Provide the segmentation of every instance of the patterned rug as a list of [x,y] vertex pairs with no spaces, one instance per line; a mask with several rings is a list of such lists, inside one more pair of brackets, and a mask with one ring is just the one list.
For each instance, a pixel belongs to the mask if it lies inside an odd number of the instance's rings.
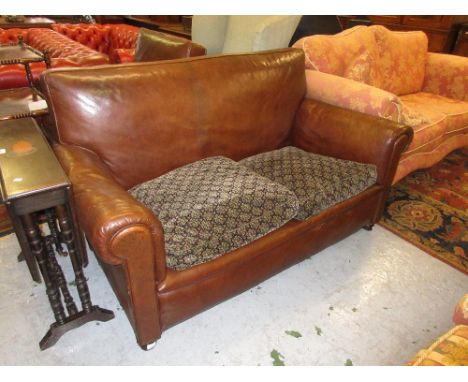
[[433,256],[468,275],[468,149],[461,149],[450,154],[443,160],[429,169],[416,171],[409,175],[393,186],[387,202],[383,217],[379,224]]

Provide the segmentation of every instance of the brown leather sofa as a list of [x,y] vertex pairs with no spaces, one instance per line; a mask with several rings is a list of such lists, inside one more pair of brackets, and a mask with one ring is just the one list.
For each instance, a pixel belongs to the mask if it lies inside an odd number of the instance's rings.
[[[168,61],[87,68],[50,70],[40,78],[47,97],[54,126],[50,131],[55,141],[54,149],[72,183],[79,223],[102,266],[134,329],[138,344],[145,350],[158,339],[164,330],[206,309],[251,287],[364,227],[370,228],[380,217],[400,155],[412,138],[412,129],[387,120],[346,110],[305,98],[304,53],[296,48],[246,54],[190,58]],[[361,193],[303,221],[293,220],[257,240],[208,262],[180,271],[167,268],[163,228],[158,217],[126,192],[134,185],[159,176],[171,170],[207,157],[221,155],[236,160],[291,144],[306,151],[375,165],[378,172],[377,183]]]

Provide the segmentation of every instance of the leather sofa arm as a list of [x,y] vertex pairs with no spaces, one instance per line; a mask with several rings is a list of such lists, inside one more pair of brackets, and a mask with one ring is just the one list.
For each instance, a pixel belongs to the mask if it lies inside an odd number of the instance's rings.
[[400,123],[403,121],[403,108],[399,98],[397,95],[370,85],[342,77],[314,70],[306,70],[306,83],[307,87],[306,98],[317,100],[336,106],[387,119]]
[[468,58],[460,56],[436,53],[428,53],[427,58],[425,77],[422,91],[436,94],[450,98],[468,101]]
[[163,230],[161,224],[152,212],[136,200],[120,185],[113,178],[107,167],[100,160],[96,154],[80,147],[61,144],[54,144],[54,150],[72,184],[75,205],[80,225],[100,259],[107,264],[116,265],[124,263],[130,273],[141,273],[141,277],[152,278],[152,285],[163,280],[166,274],[166,267]]
[[381,118],[338,107],[314,100],[306,99],[300,106],[295,119],[292,135],[293,144],[302,149],[319,154],[357,162],[373,164],[377,166],[378,172],[378,183],[387,187],[391,185],[401,154],[410,143],[413,135],[413,130],[409,127]]

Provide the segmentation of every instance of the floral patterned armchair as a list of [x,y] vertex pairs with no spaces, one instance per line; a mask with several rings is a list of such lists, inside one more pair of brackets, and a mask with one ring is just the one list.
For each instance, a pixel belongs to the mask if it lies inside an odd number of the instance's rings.
[[307,97],[328,103],[340,107],[388,119],[411,126],[414,131],[414,139],[402,156],[393,181],[395,183],[414,170],[431,166],[440,160],[451,151],[468,145],[468,58],[428,52],[427,48],[428,44],[427,36],[422,32],[393,32],[381,26],[357,26],[332,36],[320,35],[308,36],[297,41],[293,47],[304,49],[307,81]]

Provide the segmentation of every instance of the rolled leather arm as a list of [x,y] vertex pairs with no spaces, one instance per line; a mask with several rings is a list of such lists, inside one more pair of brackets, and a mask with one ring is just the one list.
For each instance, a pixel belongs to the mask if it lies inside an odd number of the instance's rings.
[[[100,259],[106,263],[115,265],[124,263],[131,271],[140,273],[149,272],[148,278],[156,272],[156,281],[162,281],[165,277],[166,268],[163,231],[161,224],[152,212],[136,200],[121,186],[114,180],[108,169],[93,152],[79,147],[62,144],[54,144],[54,150],[72,184],[75,205],[80,225]],[[155,281],[153,276],[153,287]]]
[[370,85],[334,75],[314,70],[306,70],[306,82],[307,88],[306,97],[344,108],[387,119],[400,123],[402,122],[402,105],[398,96],[394,94]]
[[414,131],[409,127],[384,119],[331,105],[318,101],[306,99],[300,106],[295,119],[292,136],[293,144],[307,151],[319,154],[362,163],[376,164],[378,171],[378,183],[390,187],[401,154],[411,141]]
[[460,100],[468,101],[468,58],[460,56],[436,53],[428,53],[426,67],[424,82],[422,91]]

